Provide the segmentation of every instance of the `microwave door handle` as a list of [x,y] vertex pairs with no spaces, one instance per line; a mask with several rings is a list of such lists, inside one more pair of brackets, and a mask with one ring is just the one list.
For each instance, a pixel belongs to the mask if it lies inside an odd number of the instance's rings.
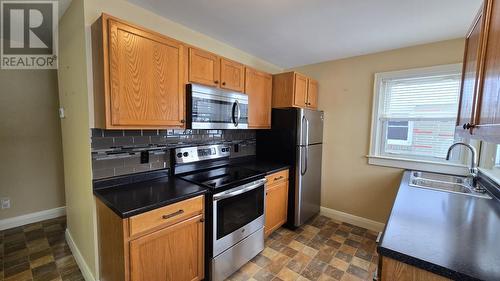
[[238,100],[234,101],[236,102],[237,108],[237,122],[236,126],[238,126],[239,123],[241,118],[241,111],[240,104]]
[[237,126],[238,122],[236,118],[236,112],[238,104],[236,100],[233,104],[232,109],[232,116],[231,116],[233,124],[236,126]]

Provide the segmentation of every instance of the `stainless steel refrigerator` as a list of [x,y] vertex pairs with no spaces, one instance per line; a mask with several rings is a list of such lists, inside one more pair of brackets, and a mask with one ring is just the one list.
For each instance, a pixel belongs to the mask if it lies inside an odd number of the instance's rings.
[[301,225],[320,211],[321,191],[322,147],[324,113],[321,111],[293,108],[288,109],[273,109],[272,114],[272,126],[271,130],[259,130],[256,135],[257,141],[257,158],[263,160],[280,163],[285,163],[290,165],[290,175],[288,220],[287,225],[293,228]]

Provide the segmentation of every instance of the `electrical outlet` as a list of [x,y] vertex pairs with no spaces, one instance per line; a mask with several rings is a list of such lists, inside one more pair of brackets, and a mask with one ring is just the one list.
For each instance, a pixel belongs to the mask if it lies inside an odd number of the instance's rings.
[[10,198],[2,198],[0,199],[1,209],[6,209],[10,208]]

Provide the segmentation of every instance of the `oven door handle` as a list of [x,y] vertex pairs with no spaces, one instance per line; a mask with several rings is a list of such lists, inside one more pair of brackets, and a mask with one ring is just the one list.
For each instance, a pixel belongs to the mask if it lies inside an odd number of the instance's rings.
[[243,188],[231,191],[221,193],[213,196],[213,201],[217,201],[228,198],[236,196],[246,192],[250,191],[259,187],[266,182],[265,178],[264,180],[260,180],[256,183],[248,186],[243,187]]

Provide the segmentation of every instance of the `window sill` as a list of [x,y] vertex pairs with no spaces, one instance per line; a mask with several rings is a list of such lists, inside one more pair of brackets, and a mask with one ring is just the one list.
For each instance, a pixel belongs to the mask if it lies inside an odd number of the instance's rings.
[[490,169],[481,168],[480,166],[479,171],[482,173],[492,180],[496,183],[500,185],[500,169],[496,168]]
[[368,155],[368,164],[373,165],[405,169],[410,170],[415,170],[448,174],[463,175],[468,175],[468,168],[464,165],[455,164],[429,161],[399,158],[388,157],[384,156],[380,156]]

